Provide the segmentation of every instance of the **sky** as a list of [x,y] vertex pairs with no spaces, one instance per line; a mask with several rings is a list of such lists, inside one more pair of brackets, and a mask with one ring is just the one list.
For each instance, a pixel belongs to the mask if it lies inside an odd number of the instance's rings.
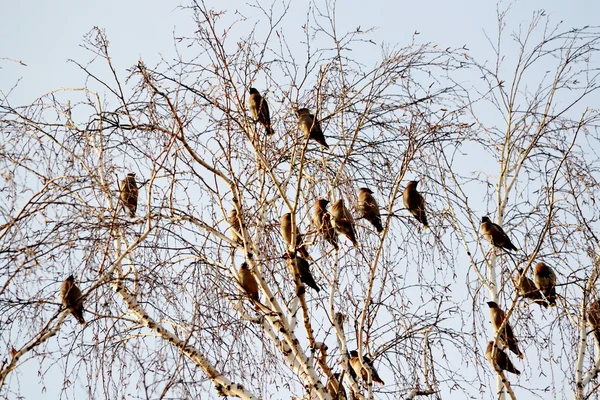
[[[180,1],[145,0],[88,2],[59,0],[34,2],[30,0],[20,1],[0,0],[0,92],[5,94],[12,90],[9,99],[13,106],[27,104],[44,94],[56,89],[81,87],[85,84],[83,73],[68,59],[73,59],[84,63],[90,59],[90,54],[82,47],[84,35],[96,26],[106,31],[111,45],[112,60],[118,73],[123,77],[127,75],[126,70],[142,58],[148,66],[156,64],[162,58],[171,59],[175,57],[175,36],[192,36],[195,29],[190,10],[182,9]],[[497,32],[496,5],[493,1],[394,1],[372,0],[365,2],[353,0],[337,2],[337,19],[340,31],[360,27],[364,29],[377,28],[372,37],[377,43],[408,45],[417,30],[417,40],[422,43],[435,43],[442,47],[460,47],[465,45],[479,62],[494,57],[484,32],[493,38]],[[512,28],[516,30],[519,23],[528,23],[534,10],[544,9],[554,22],[562,21],[565,29],[597,24],[600,13],[600,3],[589,0],[564,1],[558,0],[513,2],[510,19]],[[290,34],[290,41],[300,41],[308,2],[300,0],[291,5],[291,11],[298,14],[298,26],[286,27]],[[206,1],[215,8],[232,12],[237,9],[247,13],[253,12],[244,1]],[[32,385],[26,392],[29,398],[54,398],[40,393],[40,386]],[[23,371],[21,383],[27,382],[29,372],[36,383],[37,368],[31,371]],[[373,54],[361,53],[365,60],[379,56],[381,50],[374,46]],[[510,2],[503,2],[500,7],[504,9]],[[259,2],[266,6],[271,2]]]

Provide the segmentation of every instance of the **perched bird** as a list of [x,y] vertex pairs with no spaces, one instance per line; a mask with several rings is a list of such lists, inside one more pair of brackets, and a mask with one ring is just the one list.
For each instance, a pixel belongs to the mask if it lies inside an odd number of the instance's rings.
[[544,296],[548,302],[551,307],[556,306],[556,294],[555,287],[557,279],[556,275],[551,267],[542,262],[538,262],[534,268],[534,280],[536,286]]
[[416,219],[416,220],[422,224],[424,229],[428,229],[428,225],[425,208],[425,204],[424,200],[422,196],[417,190],[418,181],[409,181],[403,193],[403,201],[405,206],[409,211]]
[[[499,338],[508,346],[509,350],[521,358],[525,358],[524,357],[523,353],[519,350],[517,340],[512,329],[511,325],[507,322],[504,327],[503,332],[500,333]],[[494,332],[498,332],[506,317],[505,312],[500,308],[496,302],[491,301],[487,303],[490,309],[490,317]]]
[[287,213],[282,216],[280,223],[280,231],[289,248],[290,244],[291,246],[293,233],[295,234],[295,248],[299,253],[303,257],[307,258],[311,258],[308,252],[304,243],[303,235],[299,233],[296,225],[292,223],[291,213]]
[[363,217],[371,223],[376,229],[379,234],[383,231],[382,221],[380,213],[379,207],[375,199],[371,190],[367,188],[360,188],[359,191],[358,202],[358,206],[361,213]]
[[600,347],[600,301],[597,300],[588,305],[587,320],[591,328],[597,342]]
[[[517,375],[520,375],[520,371],[516,369],[504,351],[494,345],[494,341],[489,341],[487,346],[486,353],[486,358],[494,368],[498,371],[505,371],[510,372]],[[494,359],[492,357],[492,352],[495,347],[496,352]]]
[[487,240],[494,246],[508,250],[519,251],[512,243],[506,234],[500,226],[494,223],[486,216],[483,216],[481,225],[480,229],[486,240]]
[[544,298],[541,293],[532,280],[523,274],[523,269],[519,267],[515,280],[515,285],[517,288],[520,296],[532,300],[537,303],[541,306],[548,307],[548,302]]
[[249,90],[250,95],[248,102],[248,106],[254,119],[261,123],[265,127],[267,135],[271,135],[275,133],[271,126],[271,122],[269,109],[267,101],[261,96],[257,89],[250,87]]
[[332,373],[332,379],[328,379],[327,383],[326,388],[333,400],[347,400],[347,397],[345,389],[340,379],[340,373]]
[[298,274],[301,282],[318,292],[321,291],[317,284],[310,270],[310,265],[308,261],[301,257],[297,256],[292,259],[295,267],[295,270]]
[[380,378],[369,357],[366,355],[363,356],[363,364],[362,366],[358,354],[358,353],[355,349],[350,352],[350,365],[353,371],[356,375],[360,375],[365,382],[368,382],[367,369],[371,372],[370,373],[372,381],[384,386],[384,381]]
[[251,272],[247,263],[243,262],[238,272],[238,278],[241,286],[251,299],[259,303],[259,293],[258,284],[255,278]]
[[335,231],[346,236],[353,243],[354,247],[358,247],[358,243],[357,241],[354,220],[349,210],[344,205],[343,199],[335,201],[332,206],[331,211],[331,215],[333,220],[333,224]]
[[326,148],[330,148],[327,144],[319,122],[315,118],[307,108],[303,108],[296,111],[298,118],[298,122],[299,126],[303,133],[311,139],[314,140]]
[[83,317],[83,301],[82,294],[80,290],[75,284],[73,275],[71,275],[61,284],[61,296],[63,305],[68,309],[81,325],[86,323]]
[[131,218],[134,218],[136,213],[138,198],[138,188],[135,179],[135,173],[128,173],[125,179],[122,180],[120,188],[120,198],[124,205],[129,209]]
[[318,233],[324,237],[329,243],[333,245],[336,250],[340,249],[339,248],[337,239],[337,235],[331,223],[331,215],[327,211],[327,206],[329,201],[325,199],[321,199],[316,201],[313,213],[313,223],[316,228]]
[[238,243],[243,243],[243,239],[238,235],[241,234],[241,224],[236,210],[232,209],[229,215],[228,220],[230,227],[232,240]]

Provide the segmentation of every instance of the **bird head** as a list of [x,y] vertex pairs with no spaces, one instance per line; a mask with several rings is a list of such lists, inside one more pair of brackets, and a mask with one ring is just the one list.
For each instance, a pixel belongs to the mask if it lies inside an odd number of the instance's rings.
[[370,194],[374,194],[373,193],[369,188],[360,188],[359,191],[362,192],[366,192]]
[[136,174],[132,172],[131,172],[126,175],[128,176],[126,177],[135,178]]
[[417,186],[419,182],[418,180],[411,180],[413,181],[409,181],[407,187],[411,187],[416,189]]
[[241,264],[241,269],[244,270],[249,270],[249,267],[247,263],[245,262]]
[[498,304],[496,302],[492,301],[488,301],[487,303],[490,308],[497,308],[498,306]]
[[321,199],[317,200],[318,204],[322,207],[324,208],[329,204],[329,200],[325,199]]
[[249,89],[249,93],[252,94],[257,94],[259,93],[258,90],[253,87],[250,87]]
[[490,217],[484,216],[483,216],[481,220],[482,223],[490,222],[492,221],[488,218]]
[[350,351],[350,357],[358,357],[358,354],[357,350],[354,350]]
[[305,108],[301,108],[296,110],[296,114],[299,116],[303,115],[308,114],[310,113],[309,109]]
[[74,277],[75,276],[71,275],[67,277],[66,280],[72,282],[74,281]]

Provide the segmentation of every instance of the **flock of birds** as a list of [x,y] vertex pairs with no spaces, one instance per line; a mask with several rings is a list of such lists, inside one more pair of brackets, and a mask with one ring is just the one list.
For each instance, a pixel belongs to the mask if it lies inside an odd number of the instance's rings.
[[[339,250],[338,235],[346,236],[355,247],[359,246],[354,218],[342,199],[336,200],[328,211],[329,200],[320,199],[315,202],[312,218],[317,234],[333,246],[334,250]],[[507,348],[521,358],[525,357],[518,347],[518,342],[504,312],[495,301],[488,302],[492,325],[499,338],[495,341],[488,341],[486,357],[497,371],[506,371],[521,375],[502,348]],[[304,237],[298,230],[290,213],[282,215],[280,223],[281,234],[288,246],[288,250],[284,256],[289,262],[292,274],[298,277],[301,282],[319,293],[320,289],[310,270],[310,257]],[[520,268],[514,283],[521,296],[545,307],[556,305],[556,275],[551,267],[540,261],[534,268],[534,281],[525,276]],[[360,188],[358,195],[358,208],[362,217],[371,223],[379,235],[384,230],[379,207],[370,188]],[[86,324],[83,315],[83,297],[71,274],[61,285],[61,295],[63,304],[81,324]],[[403,201],[406,208],[424,228],[428,228],[424,198],[417,190],[418,181],[409,181],[403,193]],[[481,222],[480,230],[486,240],[496,247],[509,251],[519,251],[501,227],[484,215]],[[361,358],[355,349],[349,353],[350,374],[355,377],[359,374],[366,383],[369,376],[374,383],[384,384],[373,365],[372,360],[365,354]],[[296,110],[299,128],[309,138],[328,148],[319,122],[307,108]],[[268,135],[274,134],[267,103],[255,88],[250,88],[249,108],[254,119],[263,125]],[[138,188],[134,173],[129,173],[120,183],[120,201],[128,210],[131,218],[135,218],[138,198]],[[261,308],[258,283],[248,264],[243,262],[238,272],[239,284],[251,301]],[[234,208],[228,216],[232,240],[243,246],[242,222]],[[600,344],[600,302],[596,301],[589,306],[588,320],[596,338]],[[329,381],[327,387],[334,398],[346,399],[340,379],[340,374],[335,373],[334,380]]]

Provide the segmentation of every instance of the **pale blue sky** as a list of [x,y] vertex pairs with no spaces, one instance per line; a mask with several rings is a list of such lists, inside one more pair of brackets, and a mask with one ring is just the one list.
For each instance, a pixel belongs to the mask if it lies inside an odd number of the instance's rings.
[[[179,9],[180,1],[121,1],[107,0],[96,2],[58,0],[52,1],[18,1],[0,0],[0,90],[5,93],[21,79],[10,99],[12,106],[23,105],[52,90],[59,88],[84,86],[84,76],[75,65],[67,63],[67,58],[86,63],[91,55],[81,47],[83,36],[95,26],[105,30],[111,44],[112,61],[121,77],[127,76],[126,70],[141,58],[149,65],[154,65],[162,56],[170,60],[175,55],[173,35],[191,36],[195,28],[190,11]],[[497,31],[496,2],[469,0],[459,2],[441,1],[393,1],[373,0],[365,2],[339,0],[337,6],[337,14],[340,32],[360,26],[364,29],[376,27],[376,31],[371,38],[378,43],[384,42],[401,46],[409,44],[415,31],[419,31],[418,40],[422,43],[431,42],[443,47],[468,47],[472,56],[481,62],[493,56],[483,31],[494,37]],[[588,0],[560,1],[531,0],[515,3],[509,18],[511,31],[521,23],[528,24],[534,10],[544,8],[556,24],[562,19],[564,29],[599,24],[600,6],[597,1]],[[49,388],[45,395],[40,396],[41,385],[37,376],[37,365],[32,364],[30,371],[26,368],[19,372],[19,379],[26,398],[56,398],[56,390],[62,386],[62,374],[55,383],[48,376],[45,383]],[[307,2],[302,0],[293,4],[290,12],[298,12],[298,25],[285,27],[291,38],[302,39],[300,26],[304,23]],[[248,15],[252,12],[243,1],[206,1],[219,9],[233,11],[238,8]],[[379,47],[373,45],[373,54],[361,53],[355,56],[364,60],[381,55]],[[21,61],[28,66],[23,66],[6,59]],[[270,2],[260,2],[267,7]]]

